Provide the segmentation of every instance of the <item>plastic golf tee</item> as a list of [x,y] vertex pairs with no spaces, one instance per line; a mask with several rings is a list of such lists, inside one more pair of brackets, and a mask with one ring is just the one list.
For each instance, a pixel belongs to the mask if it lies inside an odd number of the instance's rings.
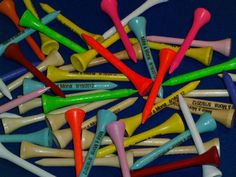
[[7,59],[10,59],[15,61],[19,63],[25,67],[32,73],[41,81],[44,82],[47,87],[50,87],[53,92],[59,96],[64,97],[65,97],[65,95],[57,85],[50,80],[40,71],[33,65],[25,57],[21,51],[21,50],[18,44],[11,44],[6,50],[4,54]]
[[147,100],[146,104],[143,111],[142,118],[142,124],[144,124],[150,115],[157,96],[159,90],[161,86],[163,80],[167,71],[171,64],[173,60],[176,55],[176,52],[170,49],[162,49],[160,52],[160,63],[158,72],[152,88]]
[[194,19],[193,24],[187,36],[181,46],[170,68],[169,72],[170,74],[174,72],[178,67],[181,63],[183,59],[186,52],[190,46],[195,37],[200,29],[206,24],[210,21],[211,17],[211,16],[210,12],[206,9],[202,8],[197,8],[194,13]]
[[88,152],[86,156],[86,157],[82,170],[80,174],[80,177],[87,177],[89,174],[91,168],[96,157],[97,150],[99,149],[101,142],[106,133],[106,126],[114,121],[118,120],[117,119],[117,117],[115,114],[108,110],[99,110],[97,114],[97,128],[95,136]]
[[102,0],[101,4],[101,8],[104,12],[108,14],[112,20],[118,32],[125,47],[130,57],[135,63],[137,62],[137,58],[134,50],[124,29],[122,24],[121,23],[118,13],[118,4],[117,0]]
[[81,126],[85,116],[85,112],[81,109],[76,108],[68,110],[65,114],[66,118],[66,119],[71,129],[73,138],[74,150],[75,165],[76,171],[76,176],[78,177],[80,174],[83,164],[82,143],[81,145]]
[[119,159],[120,164],[123,176],[124,177],[130,177],[129,165],[128,164],[125,151],[123,141],[124,143],[125,125],[122,121],[115,121],[107,126],[107,131],[116,147],[118,153]]
[[93,38],[92,37],[85,34],[82,34],[83,37],[87,44],[88,44],[92,47],[99,53],[114,66],[124,74],[128,77],[128,78],[134,85],[138,91],[141,96],[143,96],[151,89],[153,82],[152,80],[144,77],[135,72],[128,67],[121,61],[112,54],[109,50],[105,48],[98,42]]

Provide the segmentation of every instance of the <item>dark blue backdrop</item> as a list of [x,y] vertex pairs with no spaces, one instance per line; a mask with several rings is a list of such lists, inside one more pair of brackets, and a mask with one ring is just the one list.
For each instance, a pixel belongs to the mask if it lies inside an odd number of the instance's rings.
[[[236,0],[230,0],[225,1],[221,0],[214,1],[208,0],[171,0],[168,2],[154,7],[143,14],[147,20],[147,35],[160,35],[178,37],[185,37],[192,23],[193,15],[194,10],[199,7],[206,7],[212,14],[212,21],[202,29],[197,36],[197,39],[208,40],[217,40],[229,37],[236,41]],[[109,17],[100,10],[100,1],[88,1],[84,0],[56,1],[43,0],[41,1],[50,4],[56,9],[61,10],[62,14],[89,31],[101,34],[113,25]],[[236,176],[234,167],[236,166],[235,150],[236,146],[235,140],[236,136],[235,132],[236,128],[228,129],[218,123],[218,129],[214,132],[202,135],[203,140],[206,141],[219,136],[221,143],[221,168],[224,177],[232,177]],[[29,177],[35,176],[30,173],[5,160],[0,159],[0,177],[14,177],[16,176]],[[13,35],[17,33],[17,31],[13,24],[4,16],[0,14],[0,41],[3,42]],[[137,133],[155,126],[161,123],[171,116],[175,111],[170,109],[166,109],[154,116],[144,125],[137,130]],[[186,169],[159,175],[163,177],[179,177],[186,176],[199,177],[203,174],[201,167],[194,167]],[[116,177],[121,176],[120,169],[115,168],[93,167],[89,176],[106,177]],[[143,0],[129,1],[119,0],[119,12],[122,19],[124,17],[145,1]],[[225,88],[222,80],[215,76],[202,79],[199,89],[221,89]],[[82,45],[86,46],[80,39],[80,38],[58,22],[54,21],[49,26]],[[189,59],[185,59],[180,68],[173,74],[176,75],[205,67],[197,62]],[[119,118],[128,117],[140,112],[144,105],[144,101],[140,98],[136,104],[128,109],[118,114]],[[59,177],[71,177],[75,175],[74,168],[43,168]],[[149,165],[161,164],[186,158],[192,156],[182,155],[177,156],[163,156]],[[18,130],[14,133],[27,133],[42,129],[47,126],[44,121]],[[1,57],[1,69],[0,74],[13,70],[19,66],[18,64],[8,61]],[[144,75],[149,76],[143,60],[136,64],[128,60],[126,63],[135,70]],[[212,65],[226,61],[230,58],[236,56],[235,46],[233,44],[232,49],[231,57],[229,58],[215,52]],[[25,42],[23,40],[20,45],[26,56],[32,61],[39,61]],[[108,64],[88,69],[88,71],[119,72],[115,68]],[[59,50],[67,63],[70,63],[69,57],[73,52],[61,45]],[[5,144],[7,148],[15,154],[19,155],[19,144]],[[23,1],[15,1],[18,14],[21,15],[25,9]],[[178,89],[184,85],[180,85],[175,87],[165,87],[165,96]],[[123,47],[120,41],[110,48],[113,52],[122,50]],[[41,17],[46,14],[40,8],[38,0],[33,2]],[[130,83],[118,83],[120,88],[134,88]],[[211,100],[230,102],[230,98],[208,98]],[[19,88],[13,92],[13,97],[22,94],[22,88]],[[39,109],[28,113],[24,116],[38,114],[43,110]],[[153,55],[156,63],[158,66],[158,52],[153,50]],[[36,32],[33,36],[39,44],[39,38]],[[97,110],[87,114],[87,118],[92,115],[96,114]],[[0,100],[2,104],[8,101],[6,98]],[[191,140],[185,144],[194,144]],[[18,113],[16,108],[11,112]],[[31,159],[31,163],[38,159]],[[68,148],[73,148],[71,143]],[[110,107],[112,104],[104,107]],[[1,133],[4,133],[1,127]],[[170,138],[175,136],[166,136]]]

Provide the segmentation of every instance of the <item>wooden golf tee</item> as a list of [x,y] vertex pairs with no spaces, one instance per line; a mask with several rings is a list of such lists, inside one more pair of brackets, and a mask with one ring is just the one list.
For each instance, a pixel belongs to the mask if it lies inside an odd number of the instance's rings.
[[[15,7],[14,0],[3,0],[0,4],[0,13],[4,14],[4,15],[8,16],[18,29],[20,31],[24,31],[25,29],[23,27],[19,26],[19,17],[17,15]],[[29,35],[26,39],[27,42],[30,46],[34,52],[39,58],[40,60],[44,60],[45,58],[44,54],[41,51],[39,47],[32,37],[30,36]]]
[[[233,104],[223,102],[213,101],[208,100],[204,99],[188,98],[184,98],[188,106],[192,106],[204,108],[214,110],[227,110],[234,109]],[[155,103],[161,102],[162,98],[156,98]],[[171,104],[173,105],[170,106],[175,105],[179,105],[179,103],[177,101]],[[148,97],[142,97],[145,99]],[[185,95],[183,96],[185,97]]]
[[27,125],[28,125],[45,120],[45,115],[43,113],[39,114],[25,117],[20,117],[16,118],[18,117],[10,118],[2,118],[2,123],[4,130],[5,134],[8,134],[18,129]]
[[0,115],[0,119],[7,118],[19,118],[23,117],[14,113],[4,112],[6,113],[1,113]]
[[201,97],[209,97],[207,98],[212,97],[229,97],[228,91],[225,89],[197,89],[195,90],[190,92],[183,97],[187,97],[197,98]]
[[51,88],[52,91],[59,96],[64,97],[65,97],[65,95],[57,85],[50,80],[40,71],[34,66],[29,61],[23,54],[18,44],[12,44],[8,46],[4,54],[7,59],[13,60],[19,63],[25,67],[33,74],[42,82],[45,83],[46,86]]
[[[210,101],[206,104],[211,105],[213,106],[211,107],[203,107],[197,104],[197,99],[192,99],[186,100],[189,98],[185,98],[185,99],[192,114],[201,115],[205,112],[207,112],[211,114],[214,119],[220,123],[228,128],[232,128],[234,123],[235,115],[236,111],[235,110],[231,104],[223,104],[225,103],[219,104],[221,102],[215,102]],[[168,107],[173,109],[178,110],[180,109],[179,104],[178,102],[175,102],[168,106]],[[163,99],[158,98],[157,97],[156,102],[159,102]],[[189,101],[192,100],[192,103]],[[200,100],[199,102],[201,102]]]
[[69,157],[74,158],[74,151],[72,150],[66,149],[48,148],[50,147],[41,146],[31,143],[28,141],[22,141],[20,147],[20,157],[25,160],[28,159],[38,157],[58,157],[67,158]]
[[163,80],[165,76],[167,71],[171,64],[173,60],[177,53],[170,49],[162,49],[160,52],[159,57],[160,55],[160,62],[159,69],[154,82],[153,86],[149,95],[143,111],[142,118],[142,124],[144,124],[150,115],[154,104]]
[[[180,94],[179,96],[179,101],[180,107],[185,119],[190,131],[194,142],[199,154],[202,154],[206,152],[205,148],[202,141],[200,134],[197,128],[192,116],[184,99]],[[222,172],[219,169],[212,165],[203,165],[203,177],[220,177],[222,176]],[[205,113],[202,115],[207,114],[209,113]],[[215,126],[216,128],[216,124],[215,122]]]
[[[54,139],[55,144],[60,148],[66,148],[67,145],[71,142],[72,138],[72,134],[70,128],[66,128],[64,129],[53,131]],[[89,149],[95,136],[95,134],[85,129],[83,129],[83,123],[82,126],[82,149],[84,150]],[[152,138],[143,141],[143,140],[139,143],[132,145],[135,146],[146,146],[144,147],[151,146],[159,146],[167,142],[169,139]],[[103,145],[108,145],[112,144],[112,140],[109,137],[105,136],[104,137],[101,143]]]
[[194,17],[193,24],[187,36],[181,46],[170,68],[169,72],[170,74],[174,72],[178,67],[182,61],[187,50],[191,44],[193,40],[196,36],[198,32],[203,26],[209,22],[211,18],[211,14],[210,13],[207,9],[201,8],[197,8],[194,13]]
[[88,44],[92,47],[114,66],[119,70],[125,75],[127,76],[129,80],[133,83],[136,88],[141,96],[145,95],[151,88],[153,83],[154,82],[150,79],[144,77],[135,72],[128,67],[121,61],[113,55],[110,51],[105,48],[93,38],[85,34],[82,34],[82,35],[86,42]]
[[[43,158],[35,162],[38,166],[39,165],[46,167],[68,167],[75,166],[75,162],[73,158]],[[94,161],[93,166],[97,166],[101,167],[102,166],[107,167],[111,167],[120,168],[120,166],[118,156],[114,155],[113,155],[111,156],[110,156],[102,158],[96,158]],[[129,152],[127,153],[126,153],[129,165],[130,166],[132,165],[134,160],[133,155],[133,154]],[[86,156],[86,152],[84,152],[84,157]]]
[[12,96],[10,91],[5,83],[0,76],[0,92],[9,99],[12,100]]
[[[27,141],[23,141],[22,143],[21,141],[20,153],[20,157],[23,159],[28,159],[37,157],[41,157],[68,158],[74,158],[74,151],[69,149],[61,149],[42,146],[37,145],[29,142]],[[198,153],[194,144],[189,146],[180,146],[176,147],[164,155],[192,154],[198,154]],[[141,146],[145,146],[145,141],[138,144],[136,145],[141,145],[137,148],[133,149],[129,149],[126,153],[130,153],[133,154],[133,157],[141,157],[148,154],[149,153],[155,149],[156,148],[138,148]],[[204,147],[208,150],[214,146],[216,146],[218,151],[219,156],[220,154],[220,145],[219,138],[215,138],[211,140],[204,143]],[[147,143],[149,141],[154,143],[155,144],[150,143],[146,145],[148,146],[160,146],[170,141],[170,139],[162,138],[156,138],[154,139],[146,140]],[[92,141],[94,137],[93,135],[85,138],[87,142],[87,140]],[[112,144],[112,141],[109,137],[109,140]],[[87,143],[83,141],[82,141],[82,144]],[[83,150],[84,156],[86,151],[84,151]],[[110,155],[106,157],[110,157],[112,155]]]
[[120,165],[121,167],[123,177],[130,177],[130,175],[129,168],[125,151],[123,141],[124,143],[125,125],[122,121],[116,121],[108,125],[107,126],[107,131],[112,140],[116,147],[118,153]]
[[[232,73],[228,73],[231,77],[234,82],[236,81],[236,74]],[[222,78],[223,77],[223,73],[219,74],[218,73],[218,77]]]
[[73,138],[74,150],[75,164],[76,172],[76,176],[78,177],[80,174],[83,164],[82,143],[81,145],[81,126],[85,116],[85,112],[83,110],[76,108],[69,110],[65,113],[67,121],[71,129]]
[[[75,166],[75,162],[73,158],[43,158],[35,162],[38,165],[46,167],[73,167]],[[95,159],[93,165],[93,167],[107,167],[120,168],[120,166],[118,156],[111,156],[113,157],[97,158]],[[130,157],[129,156],[130,164],[131,166],[132,164],[133,158],[131,153],[129,153]]]
[[97,128],[95,136],[88,152],[82,169],[80,175],[80,177],[86,177],[88,176],[91,169],[94,161],[96,157],[97,150],[98,150],[101,144],[102,140],[106,133],[106,129],[107,125],[117,120],[117,116],[115,114],[108,110],[99,110],[97,114]]
[[130,57],[135,63],[137,62],[137,58],[134,50],[124,29],[118,14],[118,4],[117,0],[102,0],[101,5],[101,9],[106,13],[107,13],[112,20],[117,30],[126,49]]

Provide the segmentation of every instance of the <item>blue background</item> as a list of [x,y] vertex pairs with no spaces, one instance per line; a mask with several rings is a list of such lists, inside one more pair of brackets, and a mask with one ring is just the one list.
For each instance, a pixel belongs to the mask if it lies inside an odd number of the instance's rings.
[[[209,24],[202,29],[197,36],[197,39],[206,40],[217,40],[231,37],[235,42],[236,38],[236,0],[218,0],[214,1],[210,0],[171,0],[168,2],[154,7],[143,14],[147,20],[147,35],[157,35],[179,37],[185,37],[192,23],[193,15],[194,10],[199,7],[206,7],[212,14],[212,18]],[[57,10],[61,10],[62,14],[84,28],[91,32],[102,34],[113,25],[110,19],[100,8],[100,1],[73,0],[53,1],[45,0],[41,2],[48,3]],[[221,143],[221,169],[224,177],[234,177],[236,162],[235,153],[236,145],[235,141],[236,137],[235,128],[228,129],[219,123],[216,131],[202,135],[203,140],[206,141],[219,136]],[[24,170],[5,160],[0,159],[0,177],[14,177],[16,176],[29,177],[35,176]],[[175,111],[171,109],[165,109],[148,120],[148,122],[137,130],[136,133],[143,131],[158,125],[163,122],[172,115]],[[12,22],[9,19],[0,14],[0,41],[3,42],[18,32]],[[203,174],[200,166],[159,175],[155,176],[168,177],[181,177],[186,176],[199,177]],[[93,167],[89,176],[104,177],[117,177],[122,175],[120,169],[115,168]],[[144,0],[133,0],[131,1],[119,0],[119,13],[121,18],[124,17],[144,2]],[[221,79],[216,76],[213,76],[202,79],[199,89],[223,89],[225,87]],[[49,26],[73,40],[86,47],[79,37],[57,21],[53,21]],[[177,75],[205,67],[196,61],[186,58],[179,69],[172,75]],[[51,168],[49,167],[44,169],[59,177],[71,177],[76,175],[73,167],[57,168]],[[118,114],[118,118],[123,118],[137,114],[143,109],[144,101],[140,98],[135,105]],[[0,74],[11,71],[20,66],[18,64],[7,60],[1,57],[0,66]],[[174,161],[193,156],[191,155],[179,155],[177,156],[164,156],[153,162],[150,166]],[[19,129],[14,133],[28,133],[39,130],[46,127],[46,123],[42,122]],[[235,56],[236,56],[236,50],[233,42],[231,57],[226,57],[218,53],[214,53],[212,65],[224,62]],[[149,76],[143,60],[136,64],[131,61],[125,63],[144,76]],[[32,61],[39,61],[25,41],[21,41],[20,45],[26,57]],[[87,71],[119,72],[113,66],[106,64],[104,65],[88,69]],[[73,52],[60,44],[60,52],[67,63],[71,63],[69,59]],[[9,150],[18,155],[20,144],[5,144]],[[22,1],[16,1],[17,12],[20,16],[24,11],[25,7]],[[165,88],[165,97],[174,91],[184,86],[179,84],[178,86]],[[122,43],[119,41],[109,49],[114,52],[123,50]],[[39,1],[33,1],[34,4],[41,17],[45,15],[39,5]],[[117,82],[120,88],[133,88],[132,83],[127,83]],[[207,98],[211,100],[230,102],[230,98]],[[13,92],[13,97],[22,94],[22,86]],[[32,115],[42,112],[41,108],[25,114],[25,116]],[[158,67],[158,52],[153,50],[153,56]],[[97,110],[87,113],[86,117],[88,118],[96,114]],[[36,32],[33,36],[40,45],[39,37]],[[9,100],[5,98],[0,100],[1,105]],[[103,107],[107,108],[119,102],[114,103]],[[193,144],[192,139],[184,144]],[[10,112],[18,113],[17,108]],[[38,159],[29,159],[31,163]],[[67,147],[72,149],[72,143]],[[2,127],[0,132],[4,134]],[[174,135],[162,137],[174,137]],[[196,120],[199,116],[194,116]],[[171,78],[168,75],[166,79]],[[129,36],[133,36],[132,32]]]

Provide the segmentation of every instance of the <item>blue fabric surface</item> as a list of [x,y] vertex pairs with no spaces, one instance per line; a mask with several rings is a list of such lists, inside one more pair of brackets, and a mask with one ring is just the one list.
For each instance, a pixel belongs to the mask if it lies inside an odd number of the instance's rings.
[[[224,62],[231,58],[236,56],[236,49],[234,42],[236,39],[236,0],[230,0],[225,1],[221,0],[215,1],[207,0],[203,1],[199,0],[169,0],[169,2],[154,7],[143,14],[147,20],[147,35],[156,35],[178,37],[185,37],[192,24],[193,14],[194,10],[199,7],[206,7],[212,14],[212,20],[197,34],[197,39],[206,40],[218,40],[231,37],[233,41],[231,56],[227,57],[215,52],[214,55],[212,65]],[[42,0],[42,2],[49,4],[77,24],[91,32],[101,34],[113,25],[110,19],[100,8],[100,1],[72,0],[68,1],[64,0],[60,1],[56,1]],[[206,141],[216,137],[220,137],[221,147],[221,164],[220,168],[224,177],[235,177],[235,170],[236,162],[235,153],[236,145],[235,141],[236,137],[236,128],[228,129],[219,123],[216,131],[202,135],[203,140]],[[0,177],[14,177],[18,176],[25,177],[33,177],[34,175],[5,160],[0,159]],[[147,123],[139,128],[135,133],[138,133],[158,125],[170,117],[175,111],[171,109],[165,109],[149,119]],[[0,42],[3,42],[18,32],[14,25],[4,15],[0,14]],[[198,177],[202,176],[202,168],[199,166],[159,175],[155,176],[166,177],[191,177]],[[94,177],[116,177],[121,176],[121,171],[117,168],[93,167],[89,176]],[[144,0],[133,0],[131,1],[119,0],[119,13],[121,18],[124,17],[144,2]],[[199,89],[224,89],[225,87],[222,79],[216,76],[213,76],[202,79]],[[75,34],[56,20],[48,25],[49,26],[64,35],[76,42],[86,47],[82,40]],[[203,68],[203,65],[186,57],[178,70],[172,76],[176,76],[180,74]],[[140,97],[135,105],[117,114],[119,118],[123,118],[137,114],[143,109],[145,101]],[[70,177],[75,176],[75,171],[73,167],[62,167],[58,168],[52,167],[48,167],[44,169],[59,177]],[[179,155],[177,156],[164,156],[154,161],[149,166],[161,164],[191,157],[193,155]],[[1,65],[0,75],[19,67],[19,64],[6,60],[2,55],[1,60]],[[136,71],[143,75],[148,76],[148,72],[143,60],[136,64],[131,61],[124,62]],[[40,122],[15,131],[15,133],[28,133],[39,130],[47,126],[45,122]],[[39,61],[25,41],[21,41],[20,45],[25,55],[33,62]],[[107,64],[89,69],[86,71],[115,72],[119,73],[113,66]],[[61,45],[59,51],[65,59],[66,63],[70,63],[69,57],[74,53],[65,47]],[[19,155],[20,144],[9,144],[3,144],[13,153]],[[20,15],[24,12],[25,8],[23,1],[15,1],[18,15]],[[165,97],[184,85],[179,85],[174,87],[164,87],[164,94]],[[111,51],[115,52],[125,49],[120,41],[110,48]],[[34,5],[41,17],[45,15],[39,5],[39,1],[33,1]],[[133,88],[132,83],[117,82],[120,88]],[[22,94],[22,86],[16,90],[12,92],[14,98]],[[40,108],[25,114],[25,116],[37,114],[43,111]],[[209,100],[214,100],[227,102],[231,102],[229,98],[209,98]],[[152,49],[154,59],[158,67],[158,52]],[[36,33],[32,35],[36,41],[40,44],[39,35]],[[97,110],[87,113],[86,118],[96,114]],[[5,98],[0,99],[0,104],[6,103],[8,100]],[[193,144],[192,139],[184,144]],[[162,136],[164,137],[173,138],[175,135]],[[17,108],[10,112],[18,113]],[[115,103],[103,107],[105,108],[109,107]],[[28,160],[33,163],[36,159]],[[0,132],[4,134],[2,126]],[[168,74],[165,80],[171,77]],[[67,148],[73,147],[71,143]],[[135,35],[130,33],[130,37]],[[193,116],[197,120],[198,116]],[[94,127],[91,131],[95,131]]]

